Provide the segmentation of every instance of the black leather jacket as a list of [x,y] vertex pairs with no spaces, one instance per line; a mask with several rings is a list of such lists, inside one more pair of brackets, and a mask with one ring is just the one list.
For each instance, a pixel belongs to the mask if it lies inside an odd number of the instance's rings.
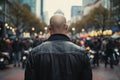
[[33,49],[30,54],[28,58],[28,59],[25,72],[25,80],[92,80],[92,71],[90,65],[89,60],[84,49],[83,49],[71,42],[70,41],[68,37],[64,35],[60,34],[57,34],[53,35],[45,42]]

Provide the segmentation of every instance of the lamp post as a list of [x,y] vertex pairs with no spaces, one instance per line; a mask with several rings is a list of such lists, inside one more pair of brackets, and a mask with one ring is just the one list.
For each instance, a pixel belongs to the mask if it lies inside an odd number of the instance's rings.
[[72,31],[75,31],[75,28],[73,26]]
[[81,31],[84,32],[85,32],[85,29],[83,27]]
[[8,23],[5,23],[6,28],[8,25]]
[[74,37],[75,32],[75,28],[73,26],[72,30],[72,34]]
[[32,27],[32,31],[35,31],[35,29],[36,28]]
[[33,39],[34,37],[34,35],[35,27],[32,27],[31,31],[32,29],[32,35],[31,33]]
[[44,34],[42,33],[44,32],[40,31],[40,35]]
[[45,27],[44,30],[47,30],[47,27]]
[[72,31],[72,39],[75,39],[75,28],[73,26]]
[[47,33],[48,28],[46,27],[44,27],[45,33],[46,35]]

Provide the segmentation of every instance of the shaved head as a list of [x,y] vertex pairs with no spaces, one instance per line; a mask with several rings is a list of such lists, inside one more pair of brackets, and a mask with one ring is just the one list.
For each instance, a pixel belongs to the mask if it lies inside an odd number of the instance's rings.
[[63,15],[59,14],[57,14],[53,15],[50,19],[50,24],[49,29],[51,32],[52,33],[65,33],[67,31],[68,27],[66,23],[66,19]]
[[66,23],[66,19],[63,15],[57,14],[53,15],[50,19],[50,23],[51,27],[53,26],[54,27],[61,27],[65,25]]

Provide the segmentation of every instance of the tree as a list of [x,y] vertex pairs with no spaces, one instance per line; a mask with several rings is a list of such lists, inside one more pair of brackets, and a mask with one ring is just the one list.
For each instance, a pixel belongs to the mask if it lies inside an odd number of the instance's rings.
[[41,22],[41,20],[37,18],[34,14],[31,13],[28,5],[27,4],[23,5],[19,3],[15,2],[12,2],[12,3],[8,1],[7,4],[8,7],[6,15],[8,19],[8,22],[10,22],[12,26],[13,26],[18,29],[16,30],[20,32],[27,31],[31,32],[33,30],[31,30],[34,25],[35,29],[36,27],[35,32],[43,31],[43,27],[45,26],[45,23]]
[[77,32],[81,31],[82,27],[83,28],[87,31],[95,29],[96,30],[102,29],[102,30],[106,29],[104,28],[107,27],[108,24],[106,24],[108,20],[108,15],[109,11],[105,8],[102,6],[98,7],[96,7],[91,10],[90,13],[81,20],[77,22],[76,23],[76,29],[79,31]]
[[120,12],[120,3],[119,5],[120,1],[120,0],[109,0],[111,1],[110,4],[111,2],[110,6],[111,4],[110,8],[111,6],[110,10],[111,12],[110,16],[111,18],[110,19],[112,20],[113,26],[118,26],[120,29],[120,14],[119,16]]
[[102,6],[101,6],[97,8],[92,9],[94,10],[92,11],[91,12],[91,17],[94,19],[91,19],[93,23],[93,24],[95,27],[95,29],[100,29],[104,30],[106,26],[107,28],[108,24],[107,25],[108,18],[108,10]]

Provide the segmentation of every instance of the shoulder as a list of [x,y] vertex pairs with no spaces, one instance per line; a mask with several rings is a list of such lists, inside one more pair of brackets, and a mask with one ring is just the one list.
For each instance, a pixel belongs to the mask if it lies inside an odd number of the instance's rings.
[[75,44],[71,42],[66,43],[69,44],[67,45],[72,47],[70,48],[80,51],[85,51],[85,48],[82,47]]
[[[69,41],[47,41],[42,43],[42,44],[34,48],[31,52],[36,54],[36,53],[49,53],[49,52],[53,52],[55,48],[55,49],[59,51],[59,50],[62,50],[68,53],[85,53],[86,54],[86,52],[85,49]],[[53,51],[52,50],[53,50]]]

